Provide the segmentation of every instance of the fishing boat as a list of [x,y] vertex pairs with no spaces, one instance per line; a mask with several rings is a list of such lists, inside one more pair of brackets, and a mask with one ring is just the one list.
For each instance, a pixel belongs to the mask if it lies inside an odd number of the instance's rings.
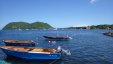
[[3,40],[3,42],[4,42],[6,46],[35,46],[35,43],[31,40]]
[[8,46],[0,46],[0,47],[6,55],[15,57],[23,59],[32,60],[52,60],[61,59],[61,53],[56,49],[44,48],[40,48],[26,47],[22,47]]
[[66,40],[73,39],[71,37],[67,36],[42,36],[45,38],[49,40]]

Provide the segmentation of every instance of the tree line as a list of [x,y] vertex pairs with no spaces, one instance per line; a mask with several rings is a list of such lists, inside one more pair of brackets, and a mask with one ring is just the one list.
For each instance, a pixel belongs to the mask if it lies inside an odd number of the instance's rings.
[[89,26],[77,27],[70,27],[64,29],[113,29],[113,24],[104,24],[102,25],[93,25]]

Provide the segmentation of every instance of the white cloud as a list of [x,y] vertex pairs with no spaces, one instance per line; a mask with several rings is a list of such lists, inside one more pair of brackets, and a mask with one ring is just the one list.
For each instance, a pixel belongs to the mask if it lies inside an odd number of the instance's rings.
[[90,0],[90,3],[93,4],[97,2],[97,0]]

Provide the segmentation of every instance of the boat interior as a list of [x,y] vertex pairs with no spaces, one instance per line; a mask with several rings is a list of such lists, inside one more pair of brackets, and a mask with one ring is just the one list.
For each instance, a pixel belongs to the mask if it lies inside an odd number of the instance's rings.
[[20,47],[8,46],[1,46],[0,48],[11,50],[17,51],[28,52],[41,52],[45,53],[43,52],[48,53],[54,53],[58,51],[54,49],[50,49],[38,48],[32,48],[24,47]]

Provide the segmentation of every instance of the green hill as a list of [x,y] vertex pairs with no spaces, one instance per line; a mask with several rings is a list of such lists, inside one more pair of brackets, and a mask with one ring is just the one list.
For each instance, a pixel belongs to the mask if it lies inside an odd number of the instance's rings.
[[35,22],[31,24],[31,27],[34,29],[42,29],[43,28],[44,29],[48,29],[53,27],[49,25],[49,24],[41,22]]
[[4,30],[10,30],[23,29],[23,30],[26,29],[48,29],[53,27],[51,26],[47,23],[41,22],[28,23],[26,22],[10,22],[12,23],[8,23],[3,29]]

